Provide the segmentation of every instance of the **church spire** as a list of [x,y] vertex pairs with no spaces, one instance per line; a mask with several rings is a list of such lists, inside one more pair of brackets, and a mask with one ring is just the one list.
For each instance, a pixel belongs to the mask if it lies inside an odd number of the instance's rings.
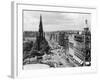
[[49,49],[50,48],[48,43],[46,39],[45,40],[45,35],[44,34],[42,20],[42,16],[40,15],[39,29],[36,39],[36,41],[32,50],[34,50],[31,52],[35,53],[37,53],[33,51],[35,50],[38,51],[37,54],[38,55],[46,53],[44,52],[48,53]]
[[42,16],[40,14],[40,19],[39,26],[39,30],[37,40],[38,48],[37,46],[38,50],[40,50],[40,44],[44,37],[43,34],[43,27],[42,20]]
[[40,34],[42,38],[43,36],[43,27],[42,20],[42,16],[40,14],[40,18],[39,29],[39,36]]

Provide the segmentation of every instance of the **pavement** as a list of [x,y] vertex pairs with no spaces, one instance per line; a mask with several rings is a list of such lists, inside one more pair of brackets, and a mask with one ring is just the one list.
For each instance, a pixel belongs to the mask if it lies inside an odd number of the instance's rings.
[[26,70],[37,69],[41,69],[50,68],[48,65],[44,64],[38,64],[40,63],[36,64],[28,64],[23,66],[23,69]]

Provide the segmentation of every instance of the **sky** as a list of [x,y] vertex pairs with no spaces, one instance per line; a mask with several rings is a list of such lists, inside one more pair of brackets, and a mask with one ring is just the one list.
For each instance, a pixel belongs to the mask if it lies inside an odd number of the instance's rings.
[[[24,31],[38,31],[39,29],[40,14],[42,16],[43,30],[46,31],[53,31],[68,30],[83,30],[83,28],[87,26],[88,27],[90,28],[91,24],[91,14],[87,14],[81,13],[82,14],[78,13],[69,13],[65,12],[67,13],[59,12],[51,12],[37,11],[24,11],[23,20],[24,18],[23,24],[24,22]],[[85,24],[85,20],[87,19],[88,21],[88,25]]]

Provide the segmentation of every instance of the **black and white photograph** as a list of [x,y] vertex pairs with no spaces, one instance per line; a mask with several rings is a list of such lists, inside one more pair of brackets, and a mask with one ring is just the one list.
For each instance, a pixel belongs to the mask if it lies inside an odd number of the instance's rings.
[[91,15],[90,13],[74,12],[70,12],[52,11],[34,10],[23,10],[22,16],[23,32],[23,42],[22,40],[23,48],[22,47],[23,55],[22,53],[23,57],[22,56],[23,64],[22,69],[25,70],[36,69],[55,68],[60,68],[79,67],[87,67],[91,66]]

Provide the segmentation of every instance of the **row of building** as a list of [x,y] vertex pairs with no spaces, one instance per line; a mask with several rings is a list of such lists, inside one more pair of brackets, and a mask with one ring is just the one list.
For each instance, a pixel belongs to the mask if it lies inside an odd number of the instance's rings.
[[91,64],[91,33],[88,27],[87,28],[83,28],[85,29],[80,33],[73,35],[73,40],[69,40],[69,45],[70,47],[73,51],[74,56],[78,58],[79,59],[75,59],[80,61],[78,61],[80,66],[90,66]]

